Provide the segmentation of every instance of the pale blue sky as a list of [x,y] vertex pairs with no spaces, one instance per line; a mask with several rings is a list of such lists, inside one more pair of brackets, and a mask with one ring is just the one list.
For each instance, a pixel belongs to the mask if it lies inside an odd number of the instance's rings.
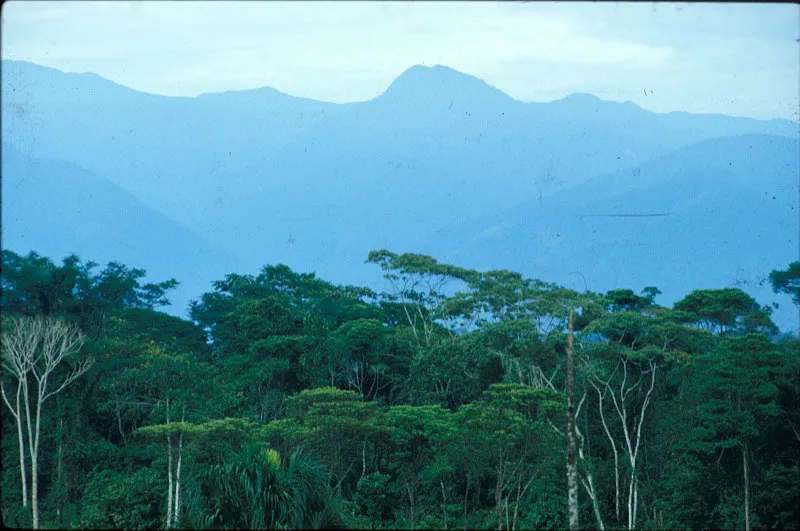
[[574,92],[589,92],[608,100],[631,101],[659,113],[675,110],[800,120],[800,11],[796,4],[573,3],[355,2],[9,2],[2,5],[2,58],[27,60],[71,72],[93,72],[131,88],[159,94],[193,96],[199,93],[270,86],[289,94],[335,102],[362,101],[379,95],[397,75],[414,64],[443,64],[477,76],[522,101],[550,101]]

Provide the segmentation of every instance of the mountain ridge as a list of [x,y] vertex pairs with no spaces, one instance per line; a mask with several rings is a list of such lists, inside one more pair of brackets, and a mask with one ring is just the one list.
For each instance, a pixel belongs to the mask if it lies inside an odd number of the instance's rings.
[[[523,103],[476,78],[446,67],[416,67],[385,96],[359,103],[335,104],[295,98],[272,89],[227,92],[192,98],[163,97],[113,89],[93,78],[67,77],[52,69],[28,76],[26,68],[2,69],[2,137],[34,158],[61,160],[103,177],[157,212],[202,236],[210,245],[228,248],[239,257],[234,271],[253,271],[267,263],[284,263],[300,271],[312,270],[334,283],[371,283],[371,269],[362,263],[369,251],[377,248],[426,253],[441,259],[448,246],[436,243],[430,232],[449,234],[464,221],[501,215],[501,222],[478,226],[485,242],[494,242],[511,229],[502,216],[515,208],[559,194],[577,194],[592,179],[595,191],[636,192],[628,190],[634,170],[671,154],[682,153],[668,169],[676,177],[710,164],[718,170],[725,156],[765,169],[788,152],[796,153],[797,125],[791,122],[684,113],[657,114],[636,106],[578,94],[553,103]],[[778,135],[781,148],[748,151],[747,146],[715,152],[715,139],[751,134]],[[585,226],[574,220],[551,223],[536,244],[548,248],[565,247],[559,230]],[[614,288],[635,281],[637,263],[649,270],[658,265],[634,255],[625,275],[609,266],[601,274],[618,280]],[[714,192],[707,186],[684,201],[690,209]],[[584,259],[578,239],[560,260]],[[503,257],[503,245],[475,249],[476,254]],[[752,206],[743,188],[729,199]],[[192,267],[183,266],[173,276],[186,278],[196,274]],[[585,245],[602,254],[603,245],[588,238]],[[647,238],[647,234],[635,231],[623,239],[633,246],[632,237]],[[525,265],[528,261],[510,256],[507,266]],[[619,253],[617,244],[605,237],[602,244]],[[688,156],[680,150],[693,146],[698,156]],[[72,242],[77,236],[61,231],[59,237]],[[683,247],[680,252],[702,254],[701,250]],[[754,180],[760,177],[742,173],[732,175]],[[678,201],[671,188],[660,192]],[[522,246],[528,240],[525,231],[518,234]],[[687,282],[695,279],[690,271],[683,273]],[[687,191],[697,184],[688,179]]]
[[216,96],[263,92],[265,94],[271,93],[309,102],[313,102],[336,106],[348,105],[368,102],[379,98],[387,93],[394,83],[410,73],[415,74],[424,69],[436,71],[447,71],[449,76],[453,73],[459,75],[452,77],[470,78],[477,81],[489,89],[502,93],[507,98],[523,104],[542,105],[574,100],[588,96],[597,101],[605,103],[614,103],[622,105],[632,105],[647,112],[659,115],[684,114],[696,116],[741,118],[763,122],[788,122],[800,127],[800,121],[783,118],[762,119],[749,116],[730,115],[718,113],[695,113],[677,110],[662,112],[649,110],[631,101],[620,102],[615,100],[607,100],[593,94],[582,92],[574,92],[553,100],[539,101],[518,99],[482,80],[478,76],[460,71],[447,66],[438,64],[430,67],[420,64],[416,64],[409,67],[391,81],[384,90],[375,96],[361,100],[346,102],[338,102],[293,95],[268,85],[239,89],[220,90],[200,93],[194,96],[179,96],[162,94],[133,88],[111,80],[93,72],[68,72],[60,69],[23,60],[11,59],[2,59],[0,63],[0,73],[5,66],[29,68],[34,67],[41,72],[47,71],[70,76],[84,76],[88,79],[95,78],[109,84],[140,94],[175,99],[190,100],[205,99]]

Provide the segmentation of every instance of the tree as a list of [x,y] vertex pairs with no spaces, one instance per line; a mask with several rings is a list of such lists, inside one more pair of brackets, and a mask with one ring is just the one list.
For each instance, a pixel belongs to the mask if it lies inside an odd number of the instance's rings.
[[419,346],[432,346],[442,326],[437,321],[451,312],[442,313],[442,306],[446,298],[445,288],[455,282],[469,283],[477,278],[477,272],[446,264],[441,264],[430,256],[408,253],[400,255],[386,250],[375,250],[370,252],[366,262],[378,264],[384,273],[384,278],[390,282],[392,293],[388,295],[389,300],[399,302],[408,325],[411,329]]
[[[535,481],[541,477],[553,477],[549,472],[555,470],[562,462],[563,455],[559,447],[560,438],[548,427],[554,417],[564,410],[564,396],[547,388],[538,388],[517,384],[494,384],[478,400],[460,407],[456,415],[460,429],[457,437],[465,439],[463,446],[465,461],[479,464],[490,471],[494,496],[494,519],[498,530],[512,530],[521,528],[520,524],[532,504],[528,496]],[[541,520],[535,522],[536,528],[543,524]],[[556,523],[561,527],[563,520]]]
[[[34,530],[39,528],[38,486],[39,457],[42,416],[42,409],[47,400],[60,392],[91,368],[93,361],[87,360],[80,362],[64,375],[62,363],[77,354],[84,342],[84,335],[74,327],[54,318],[11,317],[4,328],[2,338],[2,351],[3,369],[17,381],[15,405],[11,404],[6,394],[4,382],[0,385],[4,402],[10,410],[17,424],[20,447],[20,465],[22,473],[23,504],[25,500],[25,480],[23,448],[27,446],[31,462],[31,500]],[[22,410],[20,406],[20,390],[22,397],[28,440],[23,441],[22,426]],[[57,379],[60,375],[60,385]]]
[[284,467],[279,453],[258,443],[251,442],[246,444],[241,451],[233,454],[227,463],[215,465],[201,475],[197,491],[191,498],[186,520],[194,528],[209,529],[339,528],[342,520],[333,506],[333,494],[325,483],[325,471],[307,454],[301,451],[294,452]]
[[[767,419],[776,417],[779,413],[778,401],[779,393],[775,383],[784,360],[779,351],[761,334],[749,334],[741,337],[727,339],[700,361],[694,387],[699,394],[696,415],[700,422],[686,439],[686,443],[691,450],[701,454],[718,453],[720,460],[726,450],[735,449],[739,450],[742,492],[741,496],[743,513],[736,525],[742,525],[746,530],[750,529],[755,512],[752,507],[751,484],[752,442]],[[728,522],[727,527],[735,522]]]
[[774,270],[769,274],[769,279],[775,293],[784,293],[790,296],[795,304],[800,305],[800,262],[792,262],[786,270]]
[[293,447],[303,446],[312,450],[325,466],[331,483],[335,485],[337,490],[356,474],[366,475],[368,466],[366,455],[368,442],[375,432],[372,420],[378,405],[374,402],[365,402],[357,391],[346,391],[330,387],[318,388],[305,390],[289,398],[292,416],[269,423],[266,428],[270,442],[277,448],[287,451]]
[[[187,425],[187,405],[189,416],[195,419],[202,418],[202,398],[209,395],[208,390],[202,388],[202,382],[208,381],[213,374],[205,363],[200,363],[186,354],[167,349],[151,340],[144,344],[134,366],[118,370],[112,389],[120,431],[123,435],[121,412],[127,403],[140,412],[144,408],[149,418],[164,422],[160,431],[161,439],[166,441],[167,464],[167,504],[166,527],[170,528],[180,520],[182,472],[184,468],[184,437]],[[152,425],[145,428],[139,428],[136,432],[151,433],[157,429]],[[180,421],[174,422],[179,413]]]
[[737,334],[760,331],[773,333],[778,330],[770,318],[772,308],[762,307],[750,296],[740,289],[726,288],[710,290],[695,290],[674,305],[672,315],[677,321],[697,326],[722,335]]
[[372,400],[392,383],[387,376],[390,369],[388,362],[390,345],[389,338],[390,330],[375,319],[359,319],[342,324],[330,336],[327,348],[330,356],[338,360],[338,369],[335,373],[348,387],[357,391],[366,400]]
[[393,478],[394,492],[400,499],[404,498],[408,501],[407,523],[414,530],[419,520],[418,508],[421,496],[421,490],[430,485],[430,478],[438,476],[429,468],[438,455],[443,457],[448,444],[452,441],[456,431],[456,426],[451,412],[439,406],[413,406],[401,405],[388,408],[375,417],[375,429],[389,435],[384,441],[389,470]]
[[2,256],[2,270],[0,276],[2,283],[2,306],[6,312],[28,315],[60,316],[76,322],[85,333],[93,329],[102,333],[111,313],[126,308],[151,309],[169,304],[166,293],[177,286],[177,281],[173,279],[158,283],[141,284],[140,280],[146,275],[144,270],[125,266],[111,261],[99,274],[93,271],[98,264],[90,261],[83,263],[75,254],[65,257],[60,266],[33,252],[24,257],[4,249]]
[[[608,341],[594,344],[591,350],[593,355],[584,358],[588,384],[596,391],[598,412],[604,432],[611,447],[614,461],[614,487],[615,513],[618,523],[620,519],[620,453],[626,457],[628,472],[627,529],[635,529],[639,509],[640,453],[644,443],[643,426],[653,399],[657,375],[677,354],[684,347],[686,333],[684,327],[670,322],[664,318],[627,311],[608,315],[596,320],[587,327],[586,332],[600,335]],[[606,416],[609,408],[613,416],[610,421]]]
[[[790,296],[794,304],[798,306],[798,311],[800,311],[800,262],[792,262],[786,270],[774,270],[770,273],[769,278],[770,282],[775,293],[784,293]],[[800,335],[800,312],[798,316],[798,335]]]

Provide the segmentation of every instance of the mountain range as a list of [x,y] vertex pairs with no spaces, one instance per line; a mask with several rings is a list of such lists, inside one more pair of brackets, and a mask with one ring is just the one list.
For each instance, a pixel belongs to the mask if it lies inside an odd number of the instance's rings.
[[219,278],[236,269],[238,262],[233,255],[208,243],[204,238],[147,206],[131,194],[105,179],[69,162],[32,158],[3,143],[2,151],[2,243],[4,248],[23,253],[34,251],[57,262],[73,252],[83,259],[105,264],[113,260],[129,266],[145,267],[151,279],[160,281],[176,276],[181,282],[181,289],[169,298],[176,311],[183,314],[192,298],[209,289],[209,280]]
[[[772,294],[763,281],[768,272],[798,259],[798,124],[790,121],[681,113],[654,114],[632,103],[607,102],[583,93],[548,103],[521,103],[475,77],[442,66],[409,68],[375,99],[359,103],[335,104],[293,97],[271,88],[226,92],[183,98],[141,93],[92,74],[72,74],[24,62],[2,61],[3,204],[3,246],[57,256],[69,248],[94,261],[112,258],[185,282],[176,295],[178,313],[224,272],[253,272],[265,263],[284,263],[300,271],[314,271],[327,280],[381,287],[377,268],[362,263],[371,249],[422,252],[466,267],[507,268],[581,289],[659,286],[665,305],[698,287],[741,286],[763,303],[780,302],[775,318],[786,328],[797,326],[789,299]],[[118,242],[135,242],[135,252]]]

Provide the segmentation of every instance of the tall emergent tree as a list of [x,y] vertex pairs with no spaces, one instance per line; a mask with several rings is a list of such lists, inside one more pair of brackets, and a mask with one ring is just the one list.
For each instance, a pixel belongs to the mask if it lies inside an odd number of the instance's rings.
[[[92,360],[84,360],[68,371],[58,370],[60,365],[79,351],[85,341],[82,332],[60,320],[51,318],[10,317],[4,327],[2,337],[2,363],[6,373],[16,380],[17,388],[14,406],[7,398],[4,381],[0,382],[0,390],[5,404],[9,407],[16,422],[20,446],[20,464],[22,475],[23,504],[27,505],[26,483],[24,465],[24,449],[27,445],[31,461],[31,501],[34,530],[39,528],[38,497],[38,470],[42,412],[43,405],[48,399],[62,391],[91,367]],[[24,418],[27,431],[27,442],[23,436],[23,410],[20,406],[24,406]]]

